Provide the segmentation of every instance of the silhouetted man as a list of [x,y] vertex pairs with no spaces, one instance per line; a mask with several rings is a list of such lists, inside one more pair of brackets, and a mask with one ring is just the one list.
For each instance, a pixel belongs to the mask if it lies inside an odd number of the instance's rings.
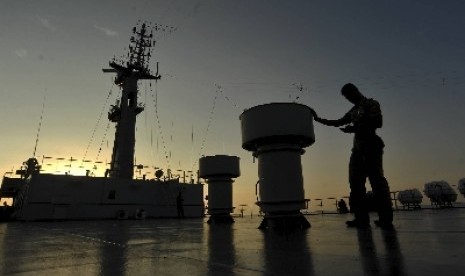
[[346,202],[342,199],[340,199],[337,203],[338,211],[339,213],[344,214],[349,213],[349,212]]
[[316,112],[313,111],[314,120],[325,125],[330,126],[339,127],[344,126],[341,130],[346,133],[354,133],[354,140],[352,152],[349,165],[349,180],[351,192],[350,193],[349,204],[356,219],[346,222],[347,226],[352,227],[364,228],[369,226],[369,220],[365,183],[368,176],[376,201],[376,208],[379,216],[379,220],[375,221],[376,225],[383,228],[392,228],[393,213],[388,183],[384,176],[382,161],[384,143],[380,137],[376,134],[376,129],[382,127],[382,115],[379,103],[375,100],[367,98],[361,94],[355,85],[348,83],[342,87],[341,92],[344,97],[354,105],[343,117],[337,120],[330,120],[319,118]]
[[181,190],[176,198],[177,213],[178,217],[179,218],[184,218],[184,212],[183,203],[184,199],[183,198]]

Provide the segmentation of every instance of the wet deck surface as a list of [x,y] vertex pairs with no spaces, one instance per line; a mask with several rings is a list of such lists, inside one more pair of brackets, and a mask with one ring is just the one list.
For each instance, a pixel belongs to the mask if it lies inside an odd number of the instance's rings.
[[313,227],[306,231],[283,236],[271,231],[263,232],[256,229],[262,218],[237,218],[234,225],[208,225],[202,220],[174,220],[115,221],[0,223],[0,275],[220,275],[437,275],[462,275],[465,270],[465,209],[402,211],[395,213],[395,231],[384,231],[372,225],[371,229],[359,230],[345,228],[344,220],[350,219],[350,215],[319,215],[307,216]]

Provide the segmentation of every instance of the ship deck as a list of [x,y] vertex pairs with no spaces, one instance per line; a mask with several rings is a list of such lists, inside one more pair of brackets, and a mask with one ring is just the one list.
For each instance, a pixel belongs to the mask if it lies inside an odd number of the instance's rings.
[[359,230],[346,228],[344,223],[351,215],[328,214],[307,216],[312,225],[309,230],[286,235],[281,235],[269,230],[263,232],[257,229],[262,218],[252,217],[236,218],[236,223],[229,225],[208,225],[204,219],[164,219],[156,220],[37,222],[16,222],[0,223],[0,275],[174,275],[390,275],[461,275],[465,269],[463,258],[465,250],[465,208],[406,211],[395,212],[395,231],[384,231],[372,225],[371,229]]

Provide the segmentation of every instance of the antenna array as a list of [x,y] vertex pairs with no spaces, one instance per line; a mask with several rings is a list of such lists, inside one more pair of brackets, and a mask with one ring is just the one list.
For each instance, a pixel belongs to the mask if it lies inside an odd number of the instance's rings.
[[118,60],[115,56],[110,63],[110,65],[115,65],[115,67],[125,67],[143,74],[151,75],[149,68],[149,62],[153,52],[152,46],[156,45],[153,39],[153,33],[144,22],[140,28],[134,26],[132,30],[133,34],[130,39],[129,49],[127,57],[122,57]]

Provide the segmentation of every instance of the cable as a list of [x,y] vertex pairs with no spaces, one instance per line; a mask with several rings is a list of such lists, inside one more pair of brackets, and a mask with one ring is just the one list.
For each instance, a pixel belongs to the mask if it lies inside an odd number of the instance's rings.
[[[157,82],[155,82],[155,96],[151,86],[151,93],[153,104],[154,102],[156,121],[157,119],[157,125],[161,139],[162,144],[165,156],[165,159],[167,164],[167,168],[171,167],[170,166],[170,161],[166,147],[163,131],[160,120],[158,110],[158,95]],[[157,141],[157,147],[158,145],[158,139]]]
[[99,161],[99,157],[102,150],[102,148],[103,144],[106,139],[107,134],[110,127],[110,125],[111,121],[108,121],[104,134],[100,143],[100,147],[99,148],[98,153],[95,160],[96,160],[95,163],[98,161]]
[[82,159],[81,166],[83,165],[83,161],[85,160],[89,149],[92,143],[97,129],[107,105],[109,99],[112,94],[112,90],[114,86],[114,84],[112,81],[112,85],[108,94],[105,101],[104,105],[103,105],[96,123],[94,127],[88,144],[86,148],[84,156]]
[[42,108],[41,115],[40,117],[38,129],[36,137],[35,145],[33,153],[33,157],[35,157],[36,152],[39,140],[39,136],[40,134],[41,128],[43,117],[45,106],[46,97],[44,94],[44,98]]
[[212,106],[209,117],[207,125],[204,136],[202,141],[197,160],[193,163],[192,167],[192,171],[193,170],[198,161],[198,160],[202,154],[203,150],[204,150],[206,141],[209,131],[211,125],[213,120],[213,117],[217,101],[218,96],[220,92],[221,87],[217,85],[217,89],[213,100]]

